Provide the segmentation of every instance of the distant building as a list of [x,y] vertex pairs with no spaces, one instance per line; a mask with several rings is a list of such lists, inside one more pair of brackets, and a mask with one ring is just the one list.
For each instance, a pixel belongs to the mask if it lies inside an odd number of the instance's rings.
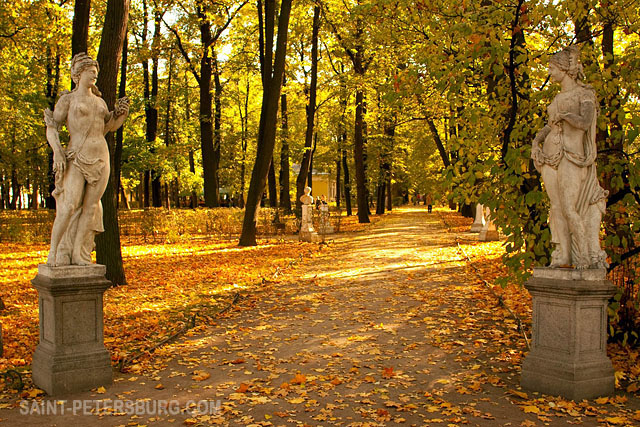
[[[320,172],[313,168],[312,175],[312,191],[311,195],[315,198],[325,195],[328,201],[335,201],[336,195],[336,185],[335,178],[331,176],[331,173],[325,172]],[[292,164],[292,172],[297,176],[300,170],[300,164]]]

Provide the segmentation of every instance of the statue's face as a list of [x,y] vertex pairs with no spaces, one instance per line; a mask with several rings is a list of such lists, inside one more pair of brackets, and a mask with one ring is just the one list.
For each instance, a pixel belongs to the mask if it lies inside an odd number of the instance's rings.
[[552,80],[556,82],[561,82],[565,76],[566,74],[565,72],[558,67],[555,63],[551,62],[550,61],[549,68],[549,74]]
[[98,71],[96,66],[90,66],[81,72],[79,85],[82,86],[87,86],[91,84],[95,84],[98,75]]

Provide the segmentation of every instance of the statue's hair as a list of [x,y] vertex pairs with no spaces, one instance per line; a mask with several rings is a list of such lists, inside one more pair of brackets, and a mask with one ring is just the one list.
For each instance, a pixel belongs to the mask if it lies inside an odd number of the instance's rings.
[[580,50],[578,45],[571,45],[551,57],[550,61],[559,67],[563,71],[567,73],[571,78],[578,81],[584,78],[583,68],[580,59]]
[[99,72],[100,68],[98,62],[90,57],[84,51],[73,56],[71,64],[71,77],[75,84],[78,84],[81,75],[84,70],[92,66],[96,67]]

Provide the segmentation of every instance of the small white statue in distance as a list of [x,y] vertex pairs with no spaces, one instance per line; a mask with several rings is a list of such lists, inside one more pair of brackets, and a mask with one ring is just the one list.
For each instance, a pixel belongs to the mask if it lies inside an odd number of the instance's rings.
[[[98,89],[95,85],[99,70],[99,64],[85,53],[79,53],[73,57],[71,67],[71,76],[77,88],[70,92],[65,91],[57,102],[53,112],[48,109],[44,112],[47,140],[53,150],[54,155],[55,189],[52,194],[56,200],[56,215],[51,235],[51,244],[47,262],[48,266],[75,265],[87,265],[91,263],[91,252],[94,247],[94,235],[103,231],[101,198],[106,188],[110,173],[109,150],[104,136],[109,132],[118,129],[123,123],[128,114],[128,98],[121,98],[116,102],[115,111],[110,112]],[[65,121],[70,135],[70,140],[65,149],[61,144],[58,132]]]
[[605,211],[608,193],[598,183],[596,172],[596,125],[599,109],[594,89],[580,80],[584,77],[577,46],[571,46],[551,57],[549,67],[549,73],[552,80],[561,84],[561,90],[548,107],[549,123],[534,137],[531,153],[536,169],[540,172],[551,203],[549,221],[554,247],[550,267],[568,267],[572,265],[579,269],[608,267],[605,252],[601,249],[599,238],[601,218]]
[[309,205],[313,204],[314,200],[312,196],[310,194],[312,189],[311,188],[307,186],[304,190],[304,194],[300,197],[300,201],[301,201],[303,205]]
[[313,213],[313,206],[314,198],[310,195],[311,189],[310,187],[305,187],[304,194],[299,198],[302,203],[302,212],[300,234],[302,240],[307,240],[312,239],[312,235],[315,231],[313,227],[313,221],[312,217]]

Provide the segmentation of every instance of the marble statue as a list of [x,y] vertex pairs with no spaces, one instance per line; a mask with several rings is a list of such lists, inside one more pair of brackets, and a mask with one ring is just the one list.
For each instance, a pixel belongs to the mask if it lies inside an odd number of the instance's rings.
[[[105,138],[106,133],[120,128],[128,114],[128,98],[118,99],[114,111],[109,111],[107,106],[95,84],[99,70],[98,62],[94,60],[85,53],[79,53],[73,57],[71,67],[71,76],[76,86],[72,92],[65,91],[56,104],[53,112],[48,109],[44,112],[47,140],[53,150],[54,155],[53,170],[55,174],[55,189],[52,194],[56,200],[56,215],[51,235],[51,244],[47,262],[48,266],[75,265],[87,265],[91,263],[91,253],[94,247],[94,235],[103,231],[101,198],[106,188],[110,173],[109,151]],[[60,142],[59,131],[65,122],[71,138],[65,149]]]
[[312,190],[311,188],[307,186],[304,190],[304,194],[300,197],[300,201],[301,201],[303,205],[309,205],[313,204],[314,200],[312,196],[310,194]]
[[584,76],[577,46],[571,46],[551,57],[549,65],[549,74],[552,80],[560,84],[561,90],[548,107],[548,123],[533,139],[531,154],[536,168],[540,173],[550,200],[549,223],[554,247],[550,267],[568,267],[572,265],[577,269],[607,268],[606,254],[601,248],[599,238],[601,218],[605,211],[608,193],[598,183],[596,171],[596,125],[599,109],[594,89],[581,81]]
[[314,198],[310,195],[311,191],[311,187],[306,187],[304,190],[304,194],[299,198],[302,203],[302,212],[300,232],[299,236],[301,241],[312,242],[317,241],[319,237],[315,231],[313,225],[313,220]]

